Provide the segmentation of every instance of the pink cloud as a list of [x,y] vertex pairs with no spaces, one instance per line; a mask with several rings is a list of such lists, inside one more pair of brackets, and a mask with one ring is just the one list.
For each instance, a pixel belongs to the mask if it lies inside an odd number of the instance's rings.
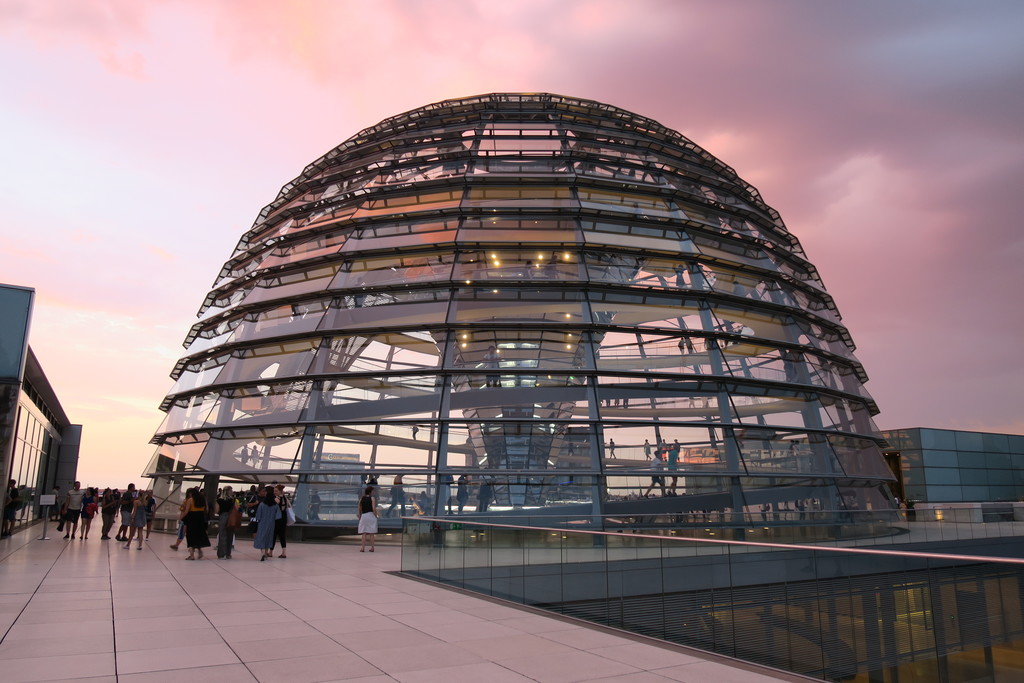
[[379,119],[444,98],[504,90],[547,91],[604,101],[653,118],[700,143],[755,185],[800,239],[838,303],[869,373],[882,427],[934,426],[1021,431],[1022,373],[1012,341],[1024,336],[1017,298],[1024,289],[1024,238],[1018,228],[1020,187],[1024,176],[1024,49],[1019,38],[1024,6],[1013,2],[912,5],[869,0],[857,3],[709,3],[668,1],[518,2],[217,2],[7,2],[0,4],[0,60],[19,67],[0,74],[0,119],[9,160],[0,175],[10,195],[0,236],[4,280],[38,288],[33,344],[72,417],[87,422],[82,468],[106,461],[134,473],[143,468],[178,345],[223,261],[264,204],[310,161]]

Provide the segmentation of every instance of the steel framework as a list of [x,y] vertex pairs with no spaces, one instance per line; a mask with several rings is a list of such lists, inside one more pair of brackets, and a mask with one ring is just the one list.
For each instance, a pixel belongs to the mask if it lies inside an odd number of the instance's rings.
[[359,486],[403,475],[396,506],[430,514],[547,509],[611,512],[619,502],[733,514],[892,508],[884,483],[891,479],[871,417],[878,409],[863,387],[866,377],[832,299],[779,215],[732,169],[680,134],[641,116],[605,104],[549,94],[492,94],[440,102],[393,117],[360,132],[305,168],[259,216],[225,264],[188,335],[163,407],[167,414],[153,440],[159,447],[144,474],[169,481],[212,475],[243,482],[288,481],[301,516],[311,522],[350,523]]

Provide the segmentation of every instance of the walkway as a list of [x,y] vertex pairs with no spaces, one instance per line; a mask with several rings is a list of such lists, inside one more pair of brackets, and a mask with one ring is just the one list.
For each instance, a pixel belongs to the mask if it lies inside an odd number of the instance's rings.
[[240,545],[230,561],[217,561],[211,548],[204,561],[185,562],[185,552],[168,549],[168,536],[156,534],[143,550],[125,550],[115,541],[64,541],[51,525],[49,541],[38,541],[39,525],[0,542],[0,663],[3,682],[78,680],[130,683],[210,680],[222,683],[269,681],[280,683],[327,681],[561,682],[595,680],[639,683],[658,681],[741,683],[805,679],[747,665],[711,660],[671,646],[659,646],[616,633],[449,590],[388,573],[398,569],[401,551],[397,545],[379,545],[375,554],[361,553],[351,544],[291,544],[289,558],[260,563],[249,544]]

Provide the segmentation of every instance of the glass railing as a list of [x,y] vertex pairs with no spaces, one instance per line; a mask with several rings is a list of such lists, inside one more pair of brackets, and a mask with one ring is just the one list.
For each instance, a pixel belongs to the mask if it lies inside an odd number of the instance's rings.
[[973,541],[980,547],[991,546],[984,554],[1004,555],[996,546],[1009,545],[1015,547],[1014,542],[1000,540],[1024,537],[1024,521],[1014,521],[1012,513],[982,513],[980,509],[957,507],[934,507],[927,510],[910,511],[900,510],[788,510],[734,513],[727,511],[659,511],[655,509],[639,513],[611,515],[545,515],[543,509],[535,509],[536,515],[524,510],[492,510],[488,513],[466,511],[459,515],[440,517],[448,522],[466,521],[532,527],[549,527],[623,533],[636,533],[673,538],[807,544],[846,547],[906,546],[912,544],[944,544],[956,541]]
[[547,526],[520,525],[520,520],[491,523],[469,518],[406,518],[402,552],[402,573],[664,640],[828,680],[921,682],[1024,681],[1024,559],[962,553],[963,544],[949,543],[952,552],[922,552],[668,536],[632,530],[604,531],[584,528],[588,521],[564,518]]

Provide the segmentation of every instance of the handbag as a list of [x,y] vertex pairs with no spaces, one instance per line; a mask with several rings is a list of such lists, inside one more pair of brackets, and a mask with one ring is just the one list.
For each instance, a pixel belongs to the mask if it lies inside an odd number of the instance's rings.
[[296,517],[293,508],[289,507],[286,510],[286,519],[287,517],[286,525],[290,526],[296,523]]
[[241,526],[242,522],[242,516],[240,511],[236,505],[231,511],[228,517],[227,526],[230,528],[237,528]]

